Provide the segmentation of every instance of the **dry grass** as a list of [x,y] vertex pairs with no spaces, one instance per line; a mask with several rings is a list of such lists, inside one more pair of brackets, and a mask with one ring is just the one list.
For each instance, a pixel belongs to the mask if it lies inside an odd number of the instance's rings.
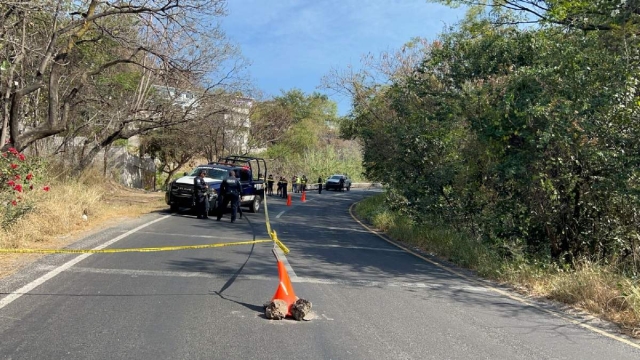
[[505,265],[504,270],[500,279],[517,287],[528,295],[543,297],[561,302],[619,324],[633,336],[640,337],[640,283],[618,273],[614,266],[602,266],[585,261],[579,264],[575,269],[564,271],[552,266],[541,269],[537,266],[521,264],[515,268],[512,263]]
[[[105,180],[96,173],[90,172],[73,181],[59,181],[51,183],[50,192],[36,191],[26,194],[26,200],[34,201],[36,209],[23,217],[9,229],[0,231],[0,248],[59,248],[67,245],[86,233],[106,226],[124,218],[133,218],[157,210],[166,208],[163,193],[151,193],[127,188]],[[13,273],[22,265],[38,257],[36,255],[0,255],[0,277]],[[83,221],[82,214],[87,214],[87,220]]]
[[393,238],[431,252],[456,264],[476,271],[481,275],[511,285],[525,295],[556,300],[618,324],[632,336],[640,338],[640,281],[623,276],[615,266],[602,266],[585,261],[570,269],[562,269],[552,263],[499,258],[489,249],[461,234],[445,229],[435,229],[422,226],[415,226],[385,207],[383,195],[368,198],[359,203],[356,209],[357,214],[366,219],[376,227]]

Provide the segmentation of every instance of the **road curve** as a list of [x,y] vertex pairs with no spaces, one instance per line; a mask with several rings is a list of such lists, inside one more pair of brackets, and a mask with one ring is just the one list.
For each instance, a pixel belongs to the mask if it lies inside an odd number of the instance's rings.
[[[269,300],[278,285],[277,271],[270,243],[210,249],[169,252],[46,256],[12,277],[0,280],[0,359],[452,359],[640,359],[640,347],[594,332],[545,311],[494,291],[470,279],[460,277],[383,241],[350,218],[348,207],[369,194],[365,191],[307,193],[307,203],[301,203],[297,193],[290,208],[282,199],[270,198],[269,207],[273,227],[291,252],[287,257],[296,294],[313,302],[311,321],[271,321],[264,318],[262,304]],[[109,248],[151,247],[204,244],[267,238],[263,213],[249,215],[232,225],[227,215],[222,222],[199,220],[190,215],[158,213],[103,231],[73,245],[77,248],[94,248],[109,241]]]

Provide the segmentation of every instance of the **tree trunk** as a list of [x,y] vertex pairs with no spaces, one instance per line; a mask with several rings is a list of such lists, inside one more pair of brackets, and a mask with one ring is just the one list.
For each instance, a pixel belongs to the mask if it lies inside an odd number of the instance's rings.
[[108,153],[110,149],[110,146],[106,146],[104,149],[103,162],[103,177],[105,178],[107,177],[108,161]]
[[164,189],[169,190],[169,188],[168,187],[171,181],[171,179],[176,172],[179,168],[180,167],[177,167],[167,172],[167,177],[164,182],[163,187],[164,185]]

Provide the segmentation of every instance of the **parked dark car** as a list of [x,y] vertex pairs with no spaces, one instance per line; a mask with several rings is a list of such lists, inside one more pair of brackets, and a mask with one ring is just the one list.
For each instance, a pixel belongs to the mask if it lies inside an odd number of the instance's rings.
[[328,190],[341,190],[340,187],[340,179],[344,179],[343,189],[345,189],[349,191],[351,187],[351,181],[348,177],[347,175],[338,174],[336,175],[332,175],[327,181],[325,185],[325,189]]

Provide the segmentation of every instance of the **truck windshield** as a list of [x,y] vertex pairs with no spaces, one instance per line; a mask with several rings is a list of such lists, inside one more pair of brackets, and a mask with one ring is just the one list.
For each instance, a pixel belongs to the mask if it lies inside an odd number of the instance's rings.
[[217,180],[223,180],[227,178],[228,176],[228,170],[224,169],[216,168],[196,168],[188,175],[193,176],[198,176],[202,170],[206,171],[207,173],[206,177],[211,178]]

